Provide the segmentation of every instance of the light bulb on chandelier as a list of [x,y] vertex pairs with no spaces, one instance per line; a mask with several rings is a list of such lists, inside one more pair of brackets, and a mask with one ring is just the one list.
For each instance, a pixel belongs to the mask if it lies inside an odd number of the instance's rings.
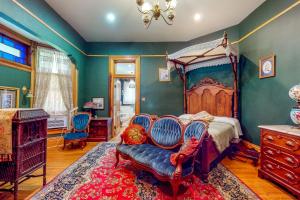
[[145,2],[144,0],[136,0],[137,6],[138,6],[138,10],[142,15],[142,19],[146,28],[148,28],[150,25],[153,19],[157,20],[161,17],[162,17],[166,24],[171,25],[173,24],[175,16],[175,9],[177,4],[177,0],[165,0],[166,9],[162,9],[160,6],[159,0],[155,0],[151,5],[149,2]]

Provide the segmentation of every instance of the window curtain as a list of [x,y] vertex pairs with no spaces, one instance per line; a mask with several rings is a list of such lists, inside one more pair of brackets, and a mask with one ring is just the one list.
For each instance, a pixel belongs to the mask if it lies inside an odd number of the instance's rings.
[[70,117],[69,114],[73,107],[72,82],[72,78],[71,61],[64,53],[41,47],[37,47],[37,58],[36,77],[35,92],[34,103],[34,107],[38,108],[42,108],[46,110],[50,115],[66,115]]

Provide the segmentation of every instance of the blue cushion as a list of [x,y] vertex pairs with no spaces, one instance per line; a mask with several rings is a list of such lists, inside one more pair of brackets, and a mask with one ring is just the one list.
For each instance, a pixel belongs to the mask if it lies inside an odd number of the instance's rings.
[[[170,161],[170,157],[173,152],[174,154],[174,152],[170,150],[166,150],[150,144],[130,145],[123,144],[118,146],[117,145],[117,149],[124,154],[125,154],[131,157],[138,162],[147,166],[153,169],[158,173],[161,175],[166,176],[172,176],[175,170],[175,166],[172,165]],[[184,163],[183,166],[183,176],[187,176],[193,172],[192,158],[190,160]]]
[[72,119],[72,126],[78,131],[84,131],[87,127],[89,124],[90,117],[89,114],[83,113],[79,114],[76,114]]
[[136,124],[143,126],[147,133],[149,131],[150,127],[150,118],[148,116],[138,115],[140,116],[136,116],[133,121],[133,122],[131,123]]
[[88,133],[84,132],[76,132],[74,133],[70,132],[72,133],[67,133],[63,136],[64,138],[64,140],[72,140],[86,138],[88,137]]
[[179,143],[180,140],[182,135],[181,128],[180,124],[177,121],[177,120],[170,117],[163,117],[165,118],[161,118],[154,122],[153,126],[151,130],[151,136],[152,138],[156,143],[165,147],[170,147],[175,145]]
[[203,122],[197,121],[195,121],[191,123],[186,127],[184,134],[184,142],[190,138],[194,136],[198,141],[205,132],[204,131],[206,130],[206,126]]

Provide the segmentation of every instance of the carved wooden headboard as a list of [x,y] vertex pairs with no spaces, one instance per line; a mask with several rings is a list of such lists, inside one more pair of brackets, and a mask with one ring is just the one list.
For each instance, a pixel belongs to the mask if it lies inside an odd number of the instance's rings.
[[221,116],[232,117],[233,115],[233,97],[234,91],[231,87],[226,87],[222,84],[217,82],[210,78],[204,78],[195,86],[186,92],[187,109],[187,113],[194,114],[202,111],[206,111],[213,115],[217,116]]

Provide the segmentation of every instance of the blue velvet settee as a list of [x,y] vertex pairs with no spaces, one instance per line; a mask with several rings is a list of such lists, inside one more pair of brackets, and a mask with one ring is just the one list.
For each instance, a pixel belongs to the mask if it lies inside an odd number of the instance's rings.
[[[117,167],[119,160],[119,156],[132,161],[132,165],[143,170],[145,170],[151,173],[161,181],[170,182],[173,192],[173,197],[176,198],[179,187],[182,181],[189,179],[193,181],[192,177],[194,170],[194,166],[195,158],[199,150],[203,140],[207,134],[207,124],[202,121],[194,121],[185,126],[181,124],[179,120],[174,116],[164,116],[159,118],[154,121],[152,120],[150,115],[143,114],[132,117],[131,124],[138,124],[144,127],[146,131],[148,139],[145,144],[131,145],[123,144],[123,138],[121,135],[121,141],[116,148],[116,157],[117,161],[115,166]],[[183,143],[193,136],[199,141],[199,147],[192,153],[188,155],[182,154],[178,155],[176,161],[176,165],[173,165],[170,161],[171,154],[178,152],[178,151]]]

